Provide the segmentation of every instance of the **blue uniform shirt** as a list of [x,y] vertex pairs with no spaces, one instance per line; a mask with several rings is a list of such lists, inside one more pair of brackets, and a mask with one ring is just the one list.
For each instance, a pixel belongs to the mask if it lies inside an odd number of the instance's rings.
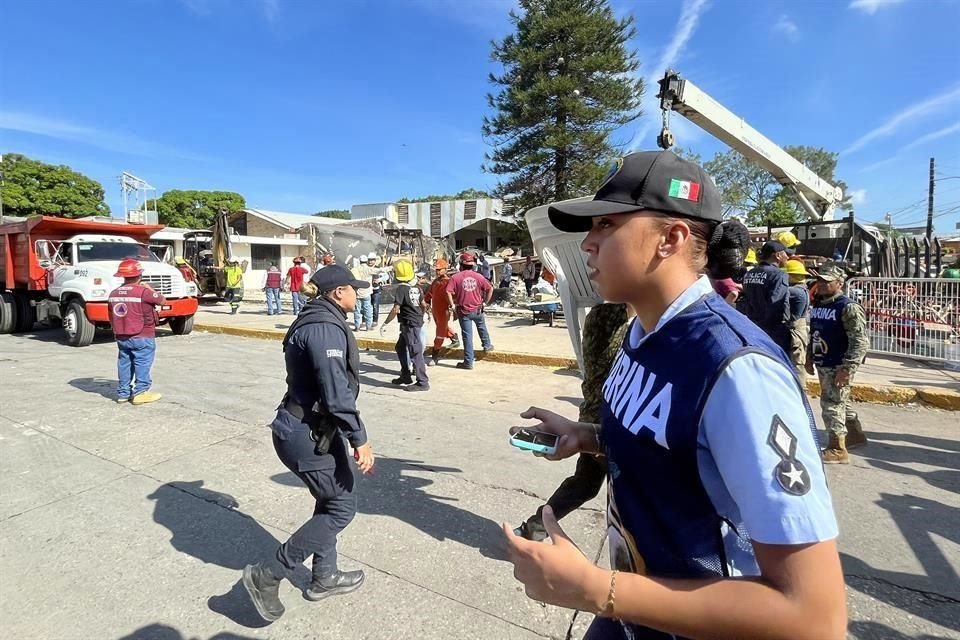
[[[759,575],[751,541],[772,544],[804,544],[836,538],[837,526],[819,455],[812,414],[785,354],[759,329],[715,294],[708,279],[703,276],[669,306],[653,331],[647,334],[637,320],[633,323],[605,385],[602,433],[609,461],[608,518],[612,566],[625,570],[674,577]],[[632,638],[661,638],[659,633],[629,625]]]

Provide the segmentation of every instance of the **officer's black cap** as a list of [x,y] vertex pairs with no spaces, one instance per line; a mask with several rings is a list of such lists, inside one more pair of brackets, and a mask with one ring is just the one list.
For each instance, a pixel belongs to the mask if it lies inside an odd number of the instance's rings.
[[552,225],[563,232],[583,232],[591,229],[593,217],[631,212],[641,210],[651,210],[677,216],[718,222],[722,220],[721,197],[711,178],[699,165],[682,159],[669,151],[647,151],[628,154],[614,163],[592,201],[558,204],[549,207],[548,214]]
[[765,258],[779,252],[786,252],[787,248],[780,241],[767,241],[761,248],[760,255],[761,258]]
[[350,271],[343,266],[334,264],[317,270],[311,277],[310,281],[322,292],[332,290],[338,287],[347,286],[351,286],[358,289],[370,287],[372,283],[365,281],[356,279]]

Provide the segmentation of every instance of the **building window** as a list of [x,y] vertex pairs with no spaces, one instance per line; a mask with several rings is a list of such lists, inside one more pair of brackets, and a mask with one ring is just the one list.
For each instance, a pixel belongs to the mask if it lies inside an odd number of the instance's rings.
[[271,245],[251,244],[251,268],[254,270],[267,270],[273,265],[280,266],[281,248],[279,245]]
[[430,203],[430,234],[434,237],[440,237],[441,233],[441,203]]
[[455,249],[459,251],[463,249],[464,247],[464,243],[463,239],[458,237],[455,242]]
[[397,205],[398,224],[409,224],[409,209],[408,205],[404,204]]
[[466,201],[464,208],[464,220],[471,220],[476,219],[477,205],[477,201]]

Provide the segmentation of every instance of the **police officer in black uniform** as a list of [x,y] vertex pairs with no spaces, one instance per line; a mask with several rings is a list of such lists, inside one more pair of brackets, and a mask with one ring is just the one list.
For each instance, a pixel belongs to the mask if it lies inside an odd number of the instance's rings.
[[[356,403],[359,390],[359,354],[356,342],[346,323],[346,314],[355,308],[358,288],[370,287],[371,282],[357,280],[344,266],[330,265],[314,273],[310,281],[319,291],[318,297],[306,304],[288,331],[283,343],[287,374],[287,392],[271,425],[275,450],[279,458],[308,488],[317,502],[312,516],[267,560],[244,568],[243,583],[260,615],[267,621],[277,620],[285,611],[278,594],[280,582],[312,554],[313,558],[313,579],[304,596],[315,601],[333,595],[352,592],[364,582],[363,570],[341,572],[337,566],[336,537],[351,521],[356,513],[355,474],[357,465],[365,475],[373,469],[374,458]],[[354,452],[352,459],[348,452],[348,441]]]
[[788,275],[780,268],[785,265],[789,257],[785,246],[780,241],[769,241],[762,246],[759,256],[759,264],[744,275],[742,293],[737,305],[739,310],[763,330],[786,353],[790,353],[791,347],[790,317],[788,300],[789,290]]

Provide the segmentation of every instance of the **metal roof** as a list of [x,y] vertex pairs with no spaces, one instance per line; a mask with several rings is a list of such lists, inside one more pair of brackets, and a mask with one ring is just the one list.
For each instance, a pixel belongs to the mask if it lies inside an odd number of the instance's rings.
[[351,220],[313,216],[313,215],[247,208],[242,211],[256,216],[278,226],[298,230],[305,224],[340,224],[352,222]]

